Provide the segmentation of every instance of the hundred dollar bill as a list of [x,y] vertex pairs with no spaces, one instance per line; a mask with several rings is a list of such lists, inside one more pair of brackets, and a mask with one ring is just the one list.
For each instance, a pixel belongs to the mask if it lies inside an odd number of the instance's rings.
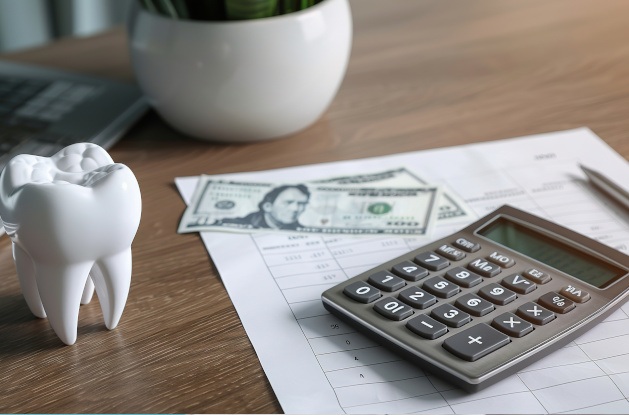
[[[406,187],[423,186],[428,184],[427,182],[403,167],[395,169],[373,173],[338,177],[315,181],[315,183],[335,184],[340,185],[390,187]],[[437,220],[460,219],[466,218],[469,219],[475,218],[475,214],[462,200],[449,190],[445,186],[441,185],[442,189],[441,196],[438,202]]]
[[305,234],[311,233],[361,235],[382,234],[430,235],[437,212],[437,201],[440,196],[440,186],[420,186],[401,188],[352,186],[316,183],[306,183],[281,185],[270,183],[216,180],[209,176],[201,176],[192,200],[185,212],[179,226],[178,233],[206,231],[245,232],[267,232],[272,229]]

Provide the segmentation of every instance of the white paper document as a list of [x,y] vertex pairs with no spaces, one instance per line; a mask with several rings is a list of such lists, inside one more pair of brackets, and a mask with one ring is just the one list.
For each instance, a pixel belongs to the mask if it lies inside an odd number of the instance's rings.
[[[298,413],[629,413],[629,304],[574,342],[512,376],[477,393],[467,393],[425,372],[370,340],[328,313],[322,306],[320,294],[331,286],[427,243],[429,239],[388,236],[354,238],[314,235],[206,233],[201,235],[256,351],[267,376],[285,413]],[[294,178],[303,181],[404,167],[427,182],[441,185],[464,202],[480,217],[504,204],[509,204],[551,220],[596,239],[625,253],[629,253],[629,215],[590,185],[578,166],[582,164],[602,172],[617,182],[629,187],[629,164],[587,128],[549,134],[373,158],[222,176],[234,179],[285,181]],[[476,216],[438,222],[430,239],[436,239],[456,231],[473,221]],[[197,177],[175,179],[184,200],[189,202],[196,185]]]

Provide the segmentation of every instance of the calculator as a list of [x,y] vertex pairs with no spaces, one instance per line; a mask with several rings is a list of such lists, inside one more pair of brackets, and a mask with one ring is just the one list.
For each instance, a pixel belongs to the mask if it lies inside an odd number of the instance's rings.
[[321,295],[325,308],[360,331],[425,369],[468,391],[477,391],[498,381],[570,342],[622,305],[629,293],[629,256],[566,228],[510,206],[503,206],[458,232],[403,255],[328,289]]

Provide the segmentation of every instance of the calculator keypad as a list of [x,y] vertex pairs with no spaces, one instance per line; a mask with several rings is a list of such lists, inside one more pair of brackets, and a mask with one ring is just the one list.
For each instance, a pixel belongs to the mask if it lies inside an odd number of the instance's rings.
[[[532,333],[535,326],[543,326],[554,320],[558,314],[564,314],[590,299],[590,294],[584,290],[568,285],[557,292],[551,291],[545,292],[513,310],[507,307],[520,296],[528,297],[542,285],[552,280],[550,275],[535,268],[516,270],[500,280],[483,284],[486,279],[493,278],[504,270],[515,267],[518,263],[514,258],[497,251],[461,262],[471,253],[479,251],[482,247],[477,243],[464,238],[458,238],[451,244],[443,244],[433,251],[420,252],[410,260],[401,261],[387,270],[378,271],[368,276],[367,281],[357,281],[345,287],[343,292],[347,297],[364,304],[374,303],[372,309],[393,322],[405,320],[405,329],[426,340],[436,340],[453,330],[458,331],[443,341],[442,345],[445,350],[467,361],[475,361],[517,339]],[[473,318],[485,316],[496,312],[496,317],[473,325]],[[453,300],[448,300],[461,292],[465,292]],[[451,260],[455,266],[447,270],[440,272],[451,265]]]

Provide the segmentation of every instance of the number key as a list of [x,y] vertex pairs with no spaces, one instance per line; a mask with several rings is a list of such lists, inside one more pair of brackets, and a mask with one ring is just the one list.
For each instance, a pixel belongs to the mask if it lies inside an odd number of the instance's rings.
[[344,288],[343,293],[354,300],[365,304],[370,303],[376,300],[381,297],[381,292],[374,287],[362,281],[358,281],[348,285]]
[[390,298],[385,298],[374,304],[374,309],[379,313],[387,318],[395,321],[399,321],[403,319],[408,317],[414,313],[412,309],[408,306],[394,299]]
[[380,271],[373,274],[368,278],[368,282],[372,285],[384,291],[392,292],[400,289],[406,285],[404,280],[386,271]]
[[422,287],[425,290],[437,296],[437,297],[446,298],[456,295],[460,290],[458,286],[452,283],[447,281],[440,277],[434,277],[425,281]]
[[417,281],[427,276],[429,272],[425,269],[409,261],[404,261],[404,262],[397,264],[392,267],[392,272],[397,275],[409,281]]
[[458,298],[455,303],[456,307],[457,307],[475,316],[482,316],[487,314],[494,310],[495,308],[493,304],[487,301],[482,299],[475,295],[470,293],[471,294],[466,294]]
[[445,278],[463,287],[468,288],[479,284],[483,281],[482,277],[464,268],[460,267],[456,267],[446,271]]
[[462,326],[470,322],[471,318],[469,314],[464,312],[449,304],[444,304],[437,307],[432,310],[431,315],[433,318],[451,327],[457,328]]
[[450,262],[446,259],[432,252],[424,252],[417,255],[414,259],[415,262],[424,267],[428,269],[433,271],[437,271],[445,268],[450,265]]
[[436,297],[421,289],[416,287],[409,287],[399,293],[398,298],[405,303],[415,308],[420,309],[424,309],[436,303]]
[[490,301],[495,304],[504,305],[513,301],[516,299],[516,294],[512,291],[505,288],[495,283],[492,283],[487,285],[480,289],[478,293],[480,297],[482,297]]

